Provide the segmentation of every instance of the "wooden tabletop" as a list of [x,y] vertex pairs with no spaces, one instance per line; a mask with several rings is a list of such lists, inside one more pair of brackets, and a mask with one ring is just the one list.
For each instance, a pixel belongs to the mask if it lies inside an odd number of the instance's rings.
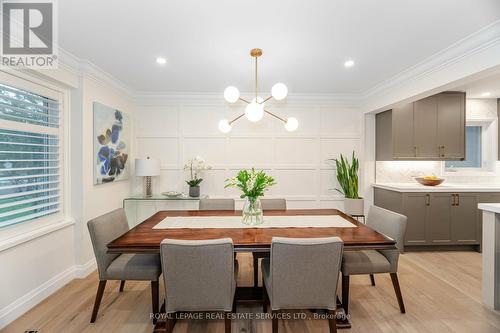
[[166,238],[186,240],[199,240],[223,238],[229,237],[233,240],[235,251],[246,252],[264,252],[269,251],[272,237],[283,237],[304,238],[327,237],[339,236],[344,242],[345,249],[395,249],[395,241],[335,209],[306,209],[300,210],[265,211],[264,216],[276,215],[282,216],[319,215],[340,215],[358,227],[326,228],[236,228],[224,229],[220,228],[190,229],[153,229],[153,227],[167,217],[180,216],[241,216],[241,211],[160,211],[108,244],[108,253],[158,253],[161,241]]

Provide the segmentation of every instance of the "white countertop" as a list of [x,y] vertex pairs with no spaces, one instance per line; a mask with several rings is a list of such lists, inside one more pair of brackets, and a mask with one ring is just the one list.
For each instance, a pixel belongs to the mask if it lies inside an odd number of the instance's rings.
[[480,203],[479,205],[478,203],[478,208],[482,210],[496,213],[500,214],[500,203]]
[[402,192],[500,192],[500,184],[458,184],[448,183],[444,182],[443,184],[435,186],[425,186],[415,182],[413,183],[383,183],[373,184],[373,187],[395,191]]

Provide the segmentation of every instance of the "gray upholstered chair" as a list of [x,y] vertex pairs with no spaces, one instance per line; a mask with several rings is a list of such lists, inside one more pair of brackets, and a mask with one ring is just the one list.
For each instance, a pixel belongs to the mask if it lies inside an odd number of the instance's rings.
[[336,294],[343,249],[343,242],[339,237],[321,238],[289,238],[273,237],[272,241],[270,259],[262,260],[262,273],[264,284],[264,312],[267,312],[267,304],[270,304],[273,313],[272,322],[272,333],[278,333],[278,321],[277,312],[282,310],[305,309],[324,309],[329,311],[329,324],[330,332],[336,332]]
[[367,225],[379,232],[395,240],[397,249],[389,250],[371,250],[349,251],[344,252],[342,267],[342,302],[346,314],[348,314],[349,290],[349,279],[350,275],[370,274],[371,284],[375,287],[375,279],[373,274],[384,273],[389,273],[391,278],[398,302],[401,313],[405,313],[405,308],[401,292],[397,274],[399,254],[403,252],[404,244],[404,238],[406,229],[407,217],[397,213],[375,206],[371,206],[367,218]]
[[129,230],[129,226],[123,209],[118,209],[88,221],[87,225],[88,227],[94,252],[96,259],[99,277],[99,284],[91,318],[91,323],[95,322],[98,312],[101,300],[108,280],[121,280],[119,292],[123,291],[125,281],[130,280],[151,281],[152,303],[152,313],[158,313],[159,301],[159,277],[161,274],[161,266],[159,254],[111,254],[107,253],[107,244],[120,236]]
[[211,240],[194,240],[190,241],[166,239],[161,242],[160,252],[164,281],[168,289],[165,302],[165,309],[167,314],[167,333],[172,332],[175,322],[174,316],[176,312],[207,311],[225,312],[225,331],[229,333],[231,329],[231,323],[229,315],[233,309],[236,284],[237,262],[233,260],[233,244],[230,238]]
[[[263,211],[282,210],[286,210],[287,208],[286,199],[277,198],[279,199],[261,199],[261,206]],[[254,274],[253,278],[254,282],[254,287],[258,287],[258,283],[259,259],[268,258],[270,254],[267,252],[252,252],[253,260],[253,266]]]
[[200,199],[199,205],[199,209],[202,210],[235,210],[235,203],[234,199]]
[[286,199],[278,198],[276,199],[261,199],[261,204],[262,210],[266,211],[267,210],[286,210],[287,208]]

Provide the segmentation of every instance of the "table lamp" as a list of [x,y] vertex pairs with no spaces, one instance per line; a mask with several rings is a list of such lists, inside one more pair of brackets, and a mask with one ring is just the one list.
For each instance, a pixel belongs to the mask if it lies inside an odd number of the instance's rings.
[[136,176],[140,176],[145,177],[145,197],[152,197],[152,188],[151,177],[160,175],[160,161],[156,159],[151,159],[149,156],[145,159],[135,159],[135,172]]

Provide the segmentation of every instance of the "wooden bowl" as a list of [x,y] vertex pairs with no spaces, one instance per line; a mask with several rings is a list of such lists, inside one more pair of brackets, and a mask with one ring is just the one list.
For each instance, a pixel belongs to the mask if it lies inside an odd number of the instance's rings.
[[439,179],[426,179],[422,177],[418,177],[414,179],[419,183],[426,186],[435,186],[439,185],[444,182],[445,179],[437,178]]

